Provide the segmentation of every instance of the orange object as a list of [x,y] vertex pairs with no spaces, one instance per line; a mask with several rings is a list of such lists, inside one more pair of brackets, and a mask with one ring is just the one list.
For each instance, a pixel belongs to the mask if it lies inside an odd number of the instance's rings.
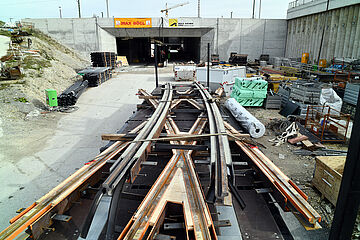
[[301,63],[307,64],[309,61],[309,53],[304,53],[302,54]]
[[319,63],[319,67],[325,68],[327,63],[326,59],[320,59]]

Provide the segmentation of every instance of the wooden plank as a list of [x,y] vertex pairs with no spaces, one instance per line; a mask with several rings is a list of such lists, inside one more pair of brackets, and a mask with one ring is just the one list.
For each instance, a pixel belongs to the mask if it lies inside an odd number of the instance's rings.
[[138,95],[139,99],[158,99],[161,97],[157,96],[154,96],[150,95],[152,96],[147,96],[139,95],[139,97]]
[[[213,135],[209,134],[201,134],[197,135],[187,134],[160,134],[160,138],[149,139],[155,141],[161,141],[182,140],[189,140],[187,139],[196,140],[201,139],[208,138]],[[128,141],[135,137],[126,137],[126,134],[102,134],[101,136],[102,140],[117,141],[124,141],[122,140]],[[239,139],[234,139],[234,137],[241,138],[245,137],[249,137],[249,134],[237,134],[232,136],[228,136],[230,140],[237,140]]]
[[308,148],[313,148],[315,146],[312,142],[308,140],[306,140],[302,141],[302,142],[304,146],[304,147],[310,149]]
[[298,142],[307,140],[308,138],[308,137],[304,135],[301,135],[294,138],[290,139],[288,139],[288,141],[289,143],[294,144],[298,143]]
[[[102,134],[101,137],[102,140],[117,141],[118,141],[126,139],[123,137],[127,134]],[[129,140],[129,138],[125,138],[128,140]]]

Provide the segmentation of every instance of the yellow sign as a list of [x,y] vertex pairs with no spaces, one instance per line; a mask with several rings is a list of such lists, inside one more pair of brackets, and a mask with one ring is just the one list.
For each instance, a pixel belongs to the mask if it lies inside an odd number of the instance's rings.
[[178,27],[178,19],[169,19],[169,27]]
[[151,28],[152,26],[152,19],[150,18],[114,18],[114,24],[115,28]]
[[116,61],[120,63],[121,65],[119,66],[129,66],[126,56],[117,56],[117,57]]

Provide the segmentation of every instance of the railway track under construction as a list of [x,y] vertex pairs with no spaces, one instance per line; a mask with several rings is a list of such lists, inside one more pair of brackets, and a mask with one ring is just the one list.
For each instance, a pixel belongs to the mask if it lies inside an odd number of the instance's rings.
[[286,176],[272,162],[241,129],[230,113],[219,104],[222,92],[218,89],[212,96],[202,84],[196,82],[183,85],[167,83],[150,93],[139,88],[138,96],[145,101],[137,106],[137,110],[117,134],[103,134],[103,140],[109,140],[108,144],[101,149],[101,153],[44,196],[10,220],[11,225],[0,233],[0,240],[13,239],[180,239],[293,239],[280,213],[282,211],[292,211],[307,230],[319,228],[320,216],[307,201],[307,196]]

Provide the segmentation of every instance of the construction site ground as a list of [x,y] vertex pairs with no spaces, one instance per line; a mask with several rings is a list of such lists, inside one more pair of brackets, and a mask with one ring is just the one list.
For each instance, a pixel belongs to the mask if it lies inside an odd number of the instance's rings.
[[[136,109],[136,105],[142,101],[135,96],[139,87],[150,91],[155,87],[154,67],[150,66],[136,66],[118,69],[113,78],[98,87],[87,89],[77,102],[78,110],[70,113],[50,112],[44,111],[38,117],[24,120],[24,114],[12,115],[13,120],[0,121],[0,131],[3,135],[0,144],[0,180],[3,186],[0,202],[0,229],[7,227],[9,219],[16,215],[15,211],[22,207],[27,207],[54,187],[98,153],[101,146],[105,145],[106,141],[101,141],[101,133],[114,133],[120,128]],[[273,146],[268,140],[275,137],[275,132],[267,130],[264,137],[255,140],[265,146],[264,153],[309,196],[310,203],[322,216],[325,222],[330,222],[335,208],[326,200],[322,200],[319,192],[312,188],[311,182],[315,164],[315,158],[310,156],[299,156],[292,153],[295,147],[287,143],[277,147]],[[306,232],[291,213],[283,213],[289,228],[294,235],[295,239],[327,239],[328,228],[323,224],[325,228],[319,231]],[[271,119],[283,117],[276,110],[266,110],[262,108],[250,108],[249,110],[262,122],[266,125]],[[160,83],[170,81],[177,83],[173,80],[172,65],[165,68],[160,68]]]

